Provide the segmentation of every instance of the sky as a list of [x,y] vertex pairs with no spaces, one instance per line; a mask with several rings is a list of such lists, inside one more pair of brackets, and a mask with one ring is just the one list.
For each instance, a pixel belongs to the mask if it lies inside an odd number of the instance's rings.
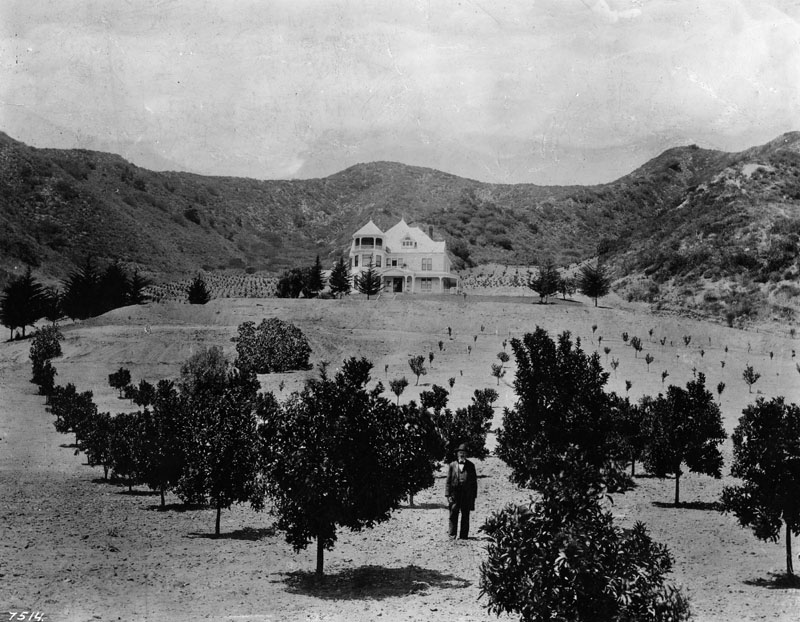
[[0,131],[34,147],[79,148],[116,152],[143,168],[269,179],[312,178],[330,175],[357,163],[385,160],[432,168],[485,182],[553,185],[606,183],[623,176],[670,147],[693,144],[712,149],[739,151],[800,128],[800,0],[260,0],[57,0],[0,0]]

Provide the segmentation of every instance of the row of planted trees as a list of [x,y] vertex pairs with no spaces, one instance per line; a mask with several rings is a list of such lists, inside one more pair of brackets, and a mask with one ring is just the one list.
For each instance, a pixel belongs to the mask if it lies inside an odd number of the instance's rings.
[[69,275],[60,288],[44,286],[33,277],[30,268],[23,274],[11,280],[4,288],[0,300],[0,323],[11,331],[11,339],[15,330],[21,329],[23,338],[27,327],[44,318],[54,323],[64,317],[83,319],[96,316],[118,307],[146,302],[144,290],[151,282],[136,271],[131,274],[116,261],[101,270],[88,258],[84,265]]
[[[177,382],[161,381],[152,394],[152,402],[136,413],[113,417],[97,414],[89,395],[55,387],[49,405],[58,420],[66,410],[85,413],[60,429],[75,431],[78,444],[97,465],[106,451],[112,472],[132,483],[144,483],[157,490],[171,490],[187,503],[206,503],[217,509],[217,533],[221,510],[237,502],[249,502],[257,509],[269,504],[288,542],[299,550],[317,541],[318,573],[322,573],[324,550],[334,546],[338,527],[359,530],[388,519],[401,500],[432,485],[434,470],[455,444],[467,440],[472,456],[486,458],[485,438],[492,416],[493,390],[476,391],[470,406],[453,412],[447,408],[448,391],[436,386],[420,395],[420,404],[397,405],[385,397],[381,383],[369,390],[370,362],[351,358],[332,374],[324,364],[303,389],[280,403],[271,393],[259,393],[252,353],[261,353],[270,339],[255,347],[241,348],[242,338],[260,327],[242,325],[237,341],[238,360],[230,365],[218,350],[203,351],[185,363]],[[601,503],[606,495],[623,493],[635,484],[629,468],[639,459],[657,476],[675,475],[677,504],[682,468],[719,477],[724,464],[718,447],[725,437],[718,410],[700,375],[683,388],[671,386],[664,395],[643,398],[637,405],[604,390],[608,375],[601,367],[598,354],[586,355],[566,332],[555,341],[539,328],[511,343],[517,360],[516,406],[506,410],[497,438],[497,456],[509,465],[513,482],[540,493],[526,506],[510,506],[494,513],[482,528],[491,540],[481,570],[481,588],[494,612],[518,613],[523,620],[684,620],[690,615],[687,601],[666,579],[674,561],[666,548],[651,540],[643,524],[621,529]],[[800,482],[800,408],[777,398],[747,406],[735,431],[732,476],[742,478],[742,485],[725,487],[720,504],[763,539],[777,539],[786,526],[787,573],[791,573],[791,535],[800,529],[797,493]],[[121,431],[102,442],[104,421]],[[130,395],[142,402],[140,386]]]
[[[321,364],[318,376],[308,380],[303,388],[280,403],[272,392],[260,393],[256,374],[306,366],[309,352],[298,329],[273,318],[258,325],[249,322],[240,326],[236,339],[237,359],[232,364],[218,347],[201,350],[185,362],[178,379],[132,385],[130,372],[123,367],[109,375],[109,384],[140,407],[138,411],[113,415],[99,412],[91,391],[79,392],[74,385],[59,386],[41,385],[58,431],[75,435],[75,447],[86,454],[88,464],[103,467],[105,472],[131,486],[143,484],[160,493],[162,507],[168,492],[176,494],[185,504],[207,504],[216,510],[215,534],[219,534],[221,512],[235,503],[249,503],[258,511],[268,504],[277,516],[277,525],[297,550],[316,540],[318,555],[317,573],[322,574],[324,550],[333,547],[338,526],[357,530],[388,519],[401,501],[433,485],[436,468],[462,441],[468,444],[473,455],[484,459],[488,454],[485,444],[497,395],[491,388],[475,392],[471,405],[454,410],[447,408],[448,391],[435,385],[421,396],[420,403],[398,405],[386,397],[381,382],[369,389],[372,364],[365,359],[349,358],[334,373]],[[58,346],[57,329],[44,329],[34,337],[31,358],[46,334]],[[60,354],[60,346],[48,349],[47,363]]]
[[[626,468],[640,459],[655,476],[675,476],[675,502],[679,505],[679,483],[683,468],[720,478],[724,461],[718,447],[726,437],[718,409],[700,374],[684,388],[670,386],[665,395],[643,398],[637,405],[604,390],[608,374],[602,370],[597,353],[587,356],[566,332],[555,342],[540,328],[512,344],[517,360],[516,405],[505,412],[503,426],[498,432],[496,454],[511,467],[511,480],[540,494],[525,506],[510,506],[492,515],[483,528],[490,536],[489,554],[481,569],[481,587],[493,612],[517,614],[524,620],[682,620],[690,617],[687,600],[665,579],[674,563],[668,549],[651,540],[643,523],[626,530],[616,526],[613,517],[600,503],[606,495],[626,492],[634,483]],[[733,436],[734,458],[730,474],[743,480],[740,486],[725,486],[718,508],[734,514],[742,525],[751,527],[758,538],[776,540],[785,524],[787,573],[792,574],[791,535],[800,532],[800,409],[778,397],[768,402],[761,398],[745,409]]]

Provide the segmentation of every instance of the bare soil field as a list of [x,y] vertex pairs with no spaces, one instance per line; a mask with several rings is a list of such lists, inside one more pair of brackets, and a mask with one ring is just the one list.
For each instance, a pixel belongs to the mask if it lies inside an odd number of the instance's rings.
[[[378,527],[359,533],[341,531],[335,549],[325,554],[326,581],[314,582],[315,550],[294,552],[273,528],[273,517],[240,505],[222,513],[222,537],[213,539],[214,510],[183,507],[175,496],[168,497],[168,511],[158,511],[158,496],[143,488],[128,489],[108,482],[69,446],[72,436],[58,434],[30,378],[29,341],[0,342],[0,612],[34,611],[53,621],[116,620],[308,620],[346,622],[377,620],[471,621],[492,619],[479,595],[479,575],[487,541],[477,529],[492,512],[511,502],[525,502],[532,493],[509,484],[507,467],[494,457],[478,462],[479,493],[470,541],[454,543],[447,539],[442,479]],[[625,395],[628,380],[632,399],[661,392],[671,383],[683,386],[697,372],[705,373],[710,391],[725,382],[720,404],[728,434],[734,429],[742,409],[760,394],[800,402],[800,380],[788,327],[739,330],[677,317],[659,317],[609,296],[597,309],[585,298],[538,305],[533,298],[471,297],[326,300],[230,299],[213,301],[203,307],[169,303],[124,308],[86,322],[64,325],[63,357],[55,360],[58,384],[74,382],[79,390],[93,390],[99,409],[118,413],[136,408],[107,385],[107,375],[122,366],[130,369],[134,382],[177,377],[181,363],[199,346],[219,345],[232,355],[237,324],[274,316],[296,323],[310,339],[314,364],[326,359],[334,369],[347,356],[365,356],[374,363],[373,382],[406,376],[411,382],[400,400],[418,399],[419,391],[455,377],[450,406],[465,406],[476,388],[494,387],[500,392],[494,426],[502,425],[502,408],[514,404],[514,360],[499,385],[489,372],[505,340],[542,326],[554,337],[565,329],[581,339],[585,351],[597,350],[610,373],[608,389]],[[800,620],[800,590],[781,587],[774,579],[785,568],[784,543],[764,543],[714,509],[723,485],[733,480],[686,474],[681,481],[682,508],[672,507],[674,481],[641,476],[635,491],[615,496],[610,509],[623,527],[643,520],[656,540],[667,545],[675,558],[673,579],[689,597],[696,621]],[[261,376],[262,386],[282,397],[299,388],[312,371]],[[410,355],[434,353],[434,362],[417,387],[407,363]],[[762,376],[749,392],[741,373],[749,363]],[[638,354],[621,339],[623,331],[642,340],[645,350]],[[727,474],[732,449],[729,440],[724,447]],[[648,368],[643,357],[649,352],[655,358]],[[618,369],[611,371],[610,360],[619,359]],[[670,373],[663,385],[661,371]]]

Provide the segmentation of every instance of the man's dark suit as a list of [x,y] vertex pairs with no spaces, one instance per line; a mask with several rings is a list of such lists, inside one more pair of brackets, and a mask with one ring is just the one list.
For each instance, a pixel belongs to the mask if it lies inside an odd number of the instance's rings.
[[463,470],[460,470],[458,461],[450,462],[445,487],[445,494],[448,500],[449,508],[449,535],[455,538],[459,512],[461,515],[459,538],[467,540],[469,533],[469,513],[473,510],[477,493],[477,476],[474,464],[468,460],[464,460]]

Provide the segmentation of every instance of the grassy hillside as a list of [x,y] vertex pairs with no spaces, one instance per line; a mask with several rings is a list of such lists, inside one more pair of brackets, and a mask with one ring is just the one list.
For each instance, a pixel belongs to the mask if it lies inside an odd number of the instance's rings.
[[89,253],[101,263],[115,258],[159,281],[181,280],[199,269],[244,271],[276,274],[288,267],[310,264],[318,253],[327,265],[346,249],[352,232],[371,218],[384,228],[400,219],[434,228],[434,237],[446,238],[460,268],[466,263],[532,266],[548,257],[564,267],[600,255],[614,270],[619,292],[633,300],[645,300],[666,308],[689,309],[741,322],[769,307],[767,315],[789,320],[795,313],[798,238],[800,224],[800,133],[789,133],[763,146],[733,155],[692,146],[670,149],[616,182],[596,186],[546,187],[527,184],[506,185],[482,183],[433,170],[387,162],[360,164],[323,179],[270,181],[142,170],[113,154],[76,150],[33,149],[0,133],[0,282],[28,263],[42,279],[60,280]]

